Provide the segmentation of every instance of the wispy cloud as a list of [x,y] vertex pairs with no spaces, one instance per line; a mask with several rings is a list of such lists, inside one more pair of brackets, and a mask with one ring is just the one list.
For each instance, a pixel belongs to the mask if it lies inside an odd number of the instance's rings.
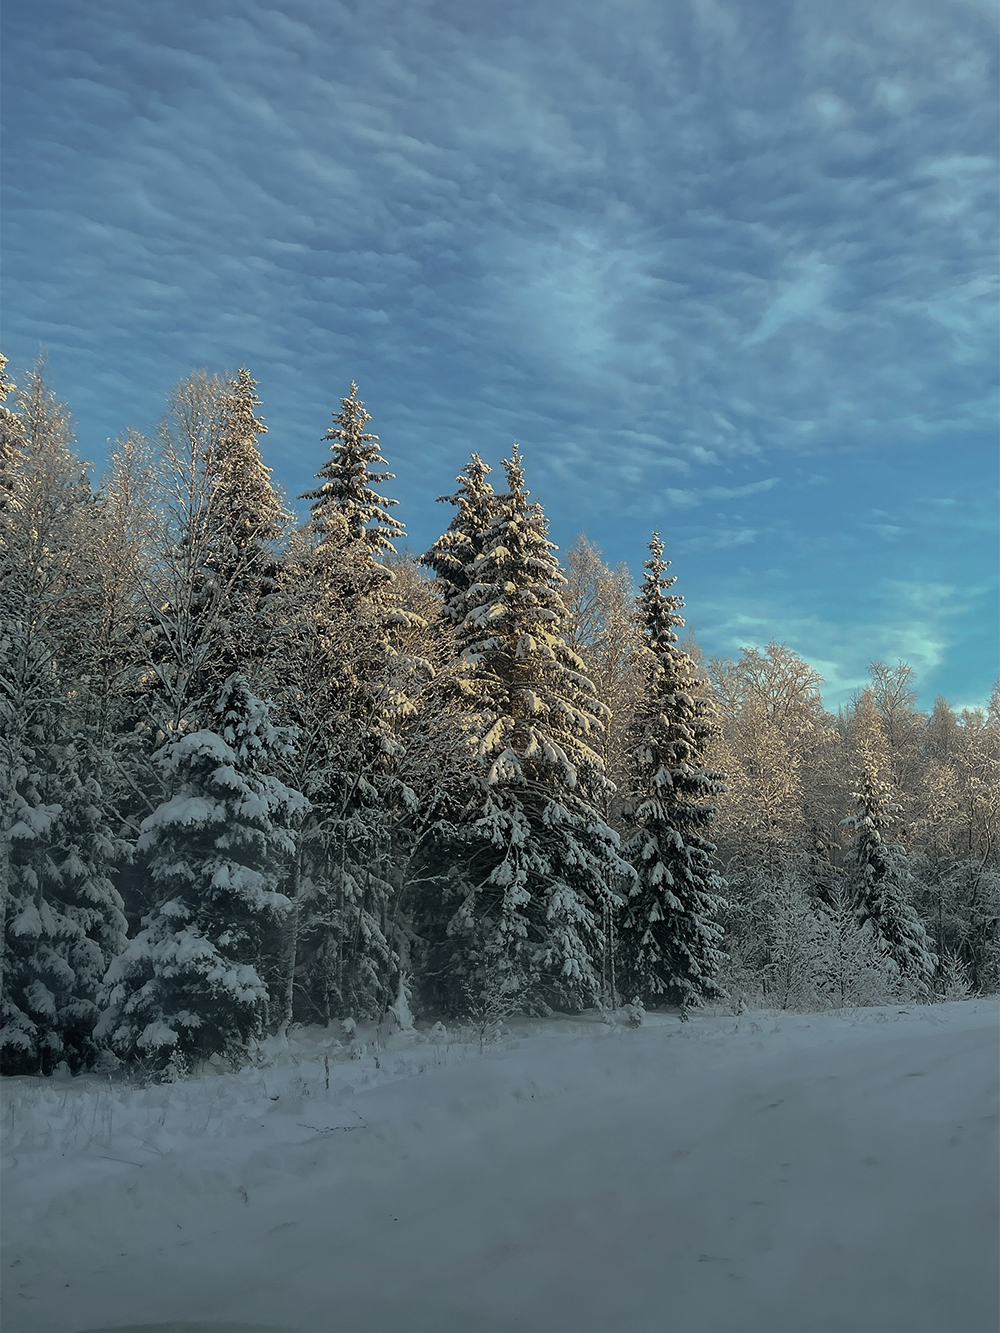
[[[301,490],[322,457],[319,439],[347,382],[358,379],[392,459],[416,546],[432,539],[440,514],[433,503],[473,447],[499,459],[517,436],[557,533],[597,532],[611,556],[636,558],[636,526],[670,527],[698,593],[754,577],[761,609],[792,558],[804,603],[822,597],[845,536],[923,560],[926,530],[888,496],[944,487],[961,508],[983,482],[996,416],[994,13],[983,3],[912,0],[749,6],[729,0],[596,4],[421,6],[386,0],[358,9],[321,0],[135,6],[130,0],[50,0],[43,21],[25,5],[6,13],[5,315],[7,350],[23,363],[45,342],[59,389],[78,413],[86,453],[130,423],[149,424],[168,384],[193,365],[252,366],[265,397],[270,458],[291,494]],[[945,450],[967,470],[943,482],[928,459]],[[851,492],[818,480],[807,502],[805,476],[836,477],[848,470]],[[944,580],[959,558],[933,528]],[[854,614],[842,578],[829,623]]]

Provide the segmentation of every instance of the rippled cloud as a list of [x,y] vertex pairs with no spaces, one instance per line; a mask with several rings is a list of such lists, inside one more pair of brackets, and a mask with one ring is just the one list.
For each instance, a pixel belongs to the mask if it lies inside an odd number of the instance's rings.
[[[442,516],[433,504],[473,448],[499,460],[518,437],[561,542],[586,527],[611,556],[638,565],[644,531],[661,528],[682,564],[704,633],[728,643],[723,591],[754,586],[758,616],[785,605],[824,606],[814,653],[842,626],[895,624],[891,590],[933,555],[940,586],[979,586],[992,549],[981,506],[996,422],[996,247],[995,16],[985,4],[914,0],[768,3],[557,0],[546,6],[289,1],[278,10],[252,0],[11,4],[6,10],[5,341],[16,363],[46,344],[57,388],[78,414],[83,451],[94,457],[124,425],[150,425],[170,383],[193,366],[251,366],[266,402],[269,458],[291,494],[302,490],[323,457],[319,441],[340,395],[357,379],[390,455],[415,546],[430,541]],[[982,690],[990,654],[959,614],[937,657],[914,644],[928,686]],[[925,519],[935,499],[981,516],[956,554],[946,525]],[[851,550],[895,552],[880,603]]]

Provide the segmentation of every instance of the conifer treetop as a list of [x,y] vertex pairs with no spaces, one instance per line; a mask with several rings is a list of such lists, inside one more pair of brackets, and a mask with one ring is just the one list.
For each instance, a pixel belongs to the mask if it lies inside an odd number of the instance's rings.
[[[670,593],[677,576],[666,577],[670,562],[663,559],[663,542],[655,531],[649,543],[650,559],[644,562],[646,573],[636,604],[641,640],[640,653],[651,673],[644,703],[638,708],[633,726],[637,751],[634,758],[640,770],[662,771],[657,785],[665,785],[667,771],[675,773],[670,783],[675,786],[680,768],[692,781],[707,741],[719,731],[716,708],[694,661],[679,645],[676,631],[686,623],[679,613],[685,604],[680,596]],[[708,786],[702,794],[716,794],[724,790],[719,775],[701,775]]]
[[881,777],[877,763],[870,759],[866,764],[858,790],[852,793],[852,798],[857,804],[857,812],[843,820],[843,825],[853,831],[850,846],[863,877],[867,880],[880,880],[890,873],[893,858],[884,836],[897,822],[902,807],[893,798],[891,786]]
[[649,650],[659,655],[666,646],[675,644],[679,641],[674,629],[683,627],[686,621],[676,613],[683,605],[683,599],[667,592],[676,582],[676,576],[665,577],[671,562],[663,558],[664,544],[658,532],[653,531],[649,544],[650,558],[643,562],[645,573],[642,587],[637,599],[641,625]]
[[382,496],[373,488],[395,477],[391,472],[370,470],[387,466],[379,453],[378,436],[365,431],[364,427],[371,419],[358,395],[358,385],[352,382],[349,396],[341,399],[341,410],[334,415],[334,424],[323,437],[331,442],[331,455],[316,474],[322,485],[299,496],[314,501],[311,507],[312,521],[321,548],[331,540],[339,544],[342,535],[349,541],[361,541],[375,554],[380,551],[395,551],[392,541],[404,534],[405,527],[386,511],[399,502]]
[[880,939],[882,948],[899,972],[914,979],[919,992],[923,992],[937,965],[924,927],[910,901],[910,892],[913,876],[904,846],[888,843],[884,835],[897,822],[901,806],[894,800],[889,783],[883,780],[875,763],[868,762],[855,797],[858,812],[842,822],[855,831],[849,849],[856,876],[854,888],[855,909],[860,925],[871,923]]
[[515,442],[510,458],[504,461],[509,491],[497,497],[495,515],[483,538],[483,550],[473,564],[473,581],[466,594],[467,612],[457,631],[457,646],[482,697],[480,753],[491,760],[489,782],[522,784],[547,771],[566,789],[574,788],[581,768],[592,791],[607,787],[602,761],[592,745],[607,722],[608,710],[599,700],[582,661],[562,637],[568,617],[559,589],[566,582],[558,567],[541,504],[529,502],[520,452]]
[[241,367],[229,385],[224,399],[222,427],[216,447],[213,470],[215,478],[212,506],[217,512],[235,549],[234,554],[245,559],[255,548],[266,547],[278,539],[285,516],[271,480],[272,470],[264,464],[258,448],[258,437],[268,429],[257,413],[260,403],[256,393],[256,384],[246,367]]
[[683,1009],[720,993],[714,977],[722,961],[720,927],[715,919],[721,907],[724,885],[713,864],[714,846],[705,836],[717,811],[710,800],[726,790],[721,774],[702,766],[706,741],[718,731],[715,708],[690,656],[679,647],[675,629],[683,625],[681,597],[669,592],[676,578],[667,576],[662,541],[653,533],[643,586],[636,600],[641,660],[647,670],[645,685],[630,726],[630,804],[635,833],[625,848],[638,875],[622,925],[623,976],[643,999],[677,1002]]
[[473,565],[482,550],[484,539],[496,507],[496,494],[487,478],[492,470],[475,452],[456,478],[458,489],[454,494],[438,497],[438,501],[456,506],[457,511],[445,533],[440,536],[420,559],[421,563],[434,571],[441,594],[444,618],[454,627],[462,623],[468,610],[466,595],[474,580]]

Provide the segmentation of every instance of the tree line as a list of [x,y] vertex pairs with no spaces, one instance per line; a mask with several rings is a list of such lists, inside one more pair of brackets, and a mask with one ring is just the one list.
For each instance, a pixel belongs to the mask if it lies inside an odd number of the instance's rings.
[[819,674],[782,643],[707,662],[685,625],[662,538],[652,533],[640,589],[582,536],[560,564],[516,443],[496,476],[477,453],[460,472],[443,534],[418,558],[396,550],[405,533],[384,486],[393,479],[355,384],[334,415],[304,524],[296,524],[259,451],[265,428],[252,375],[194,373],[174,388],[155,440],[123,434],[97,486],[76,453],[70,414],[47,386],[41,362],[15,385],[0,373],[0,888],[3,910],[2,1070],[16,1074],[119,1061],[151,1071],[182,1071],[211,1056],[238,1064],[264,1035],[295,1024],[382,1018],[415,1007],[423,1016],[481,1020],[618,1005],[815,1007],[970,994],[998,988],[1000,692],[985,710],[918,712],[910,667],[873,662],[869,686],[835,717],[822,708]]

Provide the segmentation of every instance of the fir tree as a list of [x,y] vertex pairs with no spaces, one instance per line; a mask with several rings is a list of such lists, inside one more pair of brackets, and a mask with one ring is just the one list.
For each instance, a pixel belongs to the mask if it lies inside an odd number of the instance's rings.
[[358,385],[352,382],[349,396],[341,400],[341,411],[334,415],[334,424],[323,437],[331,442],[330,456],[316,475],[322,484],[299,497],[312,500],[312,525],[321,547],[325,541],[362,541],[373,553],[395,550],[391,543],[405,532],[404,527],[387,512],[399,502],[379,495],[375,489],[395,474],[370,469],[387,466],[379,453],[378,436],[364,431],[364,427],[371,419],[358,395]]
[[469,711],[466,722],[471,767],[460,809],[433,824],[416,850],[409,875],[418,898],[420,927],[428,946],[429,991],[433,1002],[460,1013],[472,996],[499,987],[518,1005],[577,1009],[611,995],[610,921],[617,891],[631,876],[618,851],[618,839],[593,806],[592,797],[608,783],[594,744],[606,718],[580,660],[562,637],[567,615],[560,594],[562,581],[541,506],[529,502],[517,445],[505,465],[509,491],[496,499],[496,511],[473,567],[474,577],[465,595],[468,610],[457,632],[457,644],[468,667]]
[[151,703],[154,719],[164,732],[205,719],[223,681],[232,673],[245,674],[256,684],[269,650],[264,602],[275,586],[277,545],[287,519],[257,446],[258,437],[267,429],[259,416],[255,382],[244,367],[229,384],[199,371],[173,390],[170,414],[160,430],[171,478],[171,513],[163,566],[162,591],[153,608],[150,655],[157,682]]
[[880,947],[878,937],[871,922],[860,924],[848,893],[838,886],[820,908],[818,914],[824,929],[824,950],[820,968],[822,989],[834,1007],[842,1008],[851,1005],[876,1005],[890,1003],[898,994],[898,974]]
[[684,602],[668,591],[677,580],[667,577],[661,539],[654,533],[637,606],[646,681],[631,724],[631,817],[637,829],[625,850],[638,874],[621,928],[623,985],[646,1003],[668,1002],[686,1008],[719,994],[715,976],[722,958],[719,945],[723,933],[716,920],[725,886],[713,866],[714,845],[704,835],[717,811],[711,800],[726,790],[720,774],[704,765],[705,746],[718,732],[715,710],[694,662],[678,645],[676,630],[685,623],[678,613]]
[[255,675],[268,650],[264,601],[276,589],[276,547],[288,520],[271,480],[271,470],[264,465],[257,441],[267,428],[257,414],[260,404],[256,394],[256,384],[246,367],[242,367],[229,385],[223,403],[222,427],[211,463],[213,486],[208,507],[205,565],[217,585],[221,599],[217,672],[224,678],[233,672]]
[[245,1055],[250,1041],[262,1033],[270,997],[260,971],[266,940],[276,918],[288,910],[289,901],[279,890],[295,848],[292,829],[307,807],[305,798],[276,779],[270,771],[290,738],[271,723],[268,707],[252,694],[244,678],[236,674],[225,682],[214,708],[214,727],[175,735],[154,757],[172,793],[141,825],[138,850],[148,856],[149,872],[159,891],[159,904],[144,920],[142,929],[107,972],[106,1010],[97,1033],[119,1053],[158,1069],[218,1054],[234,1062]]
[[911,903],[912,874],[905,849],[898,844],[888,844],[884,836],[898,821],[899,804],[893,801],[889,784],[881,779],[877,767],[871,764],[865,768],[859,791],[854,794],[858,812],[842,822],[853,831],[848,856],[856,914],[860,925],[871,923],[882,949],[899,973],[920,994],[926,993],[928,980],[933,975],[937,962],[923,925]]
[[5,417],[6,500],[0,507],[0,890],[3,903],[3,1066],[6,1071],[49,1070],[61,1059],[78,1069],[90,1060],[97,988],[108,961],[123,943],[125,922],[110,872],[124,849],[113,833],[102,782],[102,759],[82,727],[77,704],[83,685],[79,664],[86,663],[97,601],[95,577],[86,560],[86,538],[93,502],[88,480],[72,448],[72,428],[67,412],[48,390],[40,366],[29,373],[19,399],[20,412]]
[[31,744],[22,749],[13,792],[15,821],[7,832],[10,843],[10,900],[8,905],[0,1059],[4,1073],[49,1072],[62,1060],[76,1071],[89,1065],[97,1050],[92,1034],[99,1016],[98,997],[107,967],[125,946],[126,924],[122,901],[110,874],[127,856],[127,845],[110,829],[104,807],[104,792],[96,774],[100,764],[83,739],[62,734],[57,710],[36,710]]
[[387,513],[396,503],[373,489],[392,477],[378,453],[378,437],[363,430],[369,418],[353,384],[330,431],[331,455],[317,475],[323,484],[301,498],[313,499],[310,524],[286,564],[275,608],[290,644],[286,657],[291,669],[283,691],[287,715],[302,730],[297,770],[313,807],[305,827],[288,958],[285,1018],[291,1018],[293,978],[310,1018],[377,1017],[388,1002],[399,963],[396,949],[398,890],[392,853],[393,826],[406,792],[395,774],[402,751],[397,731],[412,709],[410,690],[430,665],[408,649],[407,636],[425,623],[393,595],[393,573],[376,559],[406,530]]
[[453,495],[439,497],[439,502],[453,503],[457,511],[447,530],[421,558],[421,563],[433,570],[442,604],[442,618],[453,630],[462,624],[469,609],[467,602],[469,591],[475,581],[475,563],[483,550],[485,538],[495,513],[497,501],[492,485],[486,480],[491,470],[476,453],[457,477],[458,489]]

